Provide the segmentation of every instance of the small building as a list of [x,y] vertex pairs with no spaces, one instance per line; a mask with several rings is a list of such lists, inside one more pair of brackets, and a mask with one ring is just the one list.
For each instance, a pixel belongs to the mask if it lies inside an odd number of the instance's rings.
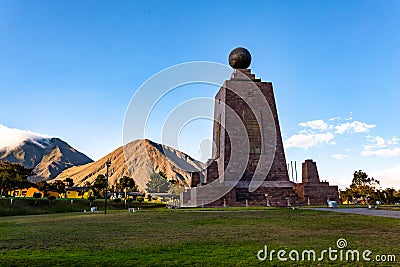
[[302,165],[302,183],[296,184],[296,192],[300,197],[303,202],[309,205],[317,205],[326,203],[327,200],[339,202],[338,186],[333,186],[326,182],[320,181],[316,163],[312,159],[307,159]]
[[56,198],[60,198],[60,192],[55,191],[51,190],[49,190],[45,192],[45,196],[50,197],[50,196],[54,196]]
[[78,198],[87,199],[91,196],[94,195],[93,190],[89,187],[69,187],[65,189],[65,197],[68,198]]
[[10,195],[16,197],[33,197],[34,193],[41,193],[42,197],[44,196],[44,193],[37,188],[33,187],[31,187],[27,188],[17,189],[10,191]]

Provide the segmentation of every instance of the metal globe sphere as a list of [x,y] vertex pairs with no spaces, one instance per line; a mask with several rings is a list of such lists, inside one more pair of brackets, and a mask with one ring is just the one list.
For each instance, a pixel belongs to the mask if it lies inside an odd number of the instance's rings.
[[251,62],[251,55],[249,51],[245,48],[241,47],[238,47],[231,51],[229,55],[229,63],[232,68],[237,69],[246,69],[250,66]]

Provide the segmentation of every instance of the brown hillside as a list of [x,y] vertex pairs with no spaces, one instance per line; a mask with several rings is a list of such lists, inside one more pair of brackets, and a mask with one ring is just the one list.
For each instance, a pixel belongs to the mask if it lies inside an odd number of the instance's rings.
[[[193,159],[184,153],[170,147],[153,142],[147,139],[143,140],[137,140],[130,143],[125,146],[125,156],[123,146],[118,148],[98,161],[81,166],[72,167],[64,171],[56,177],[57,180],[64,179],[68,177],[72,178],[76,185],[82,186],[86,181],[93,182],[99,174],[106,174],[105,162],[110,159],[112,163],[109,169],[109,184],[112,185],[116,183],[119,178],[125,175],[133,178],[141,191],[145,191],[147,183],[151,173],[162,171],[166,173],[168,179],[176,179],[186,186],[190,186],[190,175],[189,171],[198,171],[204,169],[204,164]],[[125,161],[125,157],[131,168],[131,172],[129,172],[128,167]]]
[[49,180],[53,179],[64,170],[73,166],[81,165],[93,162],[89,157],[78,151],[62,140],[58,138],[43,138],[41,139],[24,141],[21,145],[11,150],[4,149],[0,151],[0,160],[9,161],[7,162],[23,164],[26,167],[34,169],[35,176],[30,177],[31,181]]

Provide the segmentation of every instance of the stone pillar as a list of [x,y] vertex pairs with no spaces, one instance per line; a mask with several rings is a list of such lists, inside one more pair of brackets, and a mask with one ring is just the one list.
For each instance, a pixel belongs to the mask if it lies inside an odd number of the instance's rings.
[[306,159],[304,163],[302,163],[302,183],[320,183],[319,176],[316,164],[317,163],[310,159]]
[[191,187],[197,187],[201,182],[200,177],[200,173],[198,172],[192,172],[191,175]]

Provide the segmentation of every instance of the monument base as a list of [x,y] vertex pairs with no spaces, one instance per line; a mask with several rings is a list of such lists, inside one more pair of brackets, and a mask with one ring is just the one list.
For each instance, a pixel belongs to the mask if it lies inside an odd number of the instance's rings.
[[[289,181],[265,181],[253,192],[249,192],[249,182],[244,181],[240,181],[231,189],[227,193],[220,197],[214,194],[212,186],[207,188],[206,194],[201,193],[206,187],[201,185],[187,190],[181,194],[181,207],[228,207],[251,206],[266,206],[285,207],[299,205],[303,202],[296,193],[296,184]],[[214,190],[219,194],[220,190]],[[229,185],[225,185],[227,189]]]
[[[196,182],[197,186],[186,190],[185,192],[181,193],[181,207],[229,207],[252,206],[261,206],[286,207],[304,205],[325,205],[329,199],[339,202],[338,186],[330,186],[328,182],[320,182],[318,172],[315,161],[307,160],[303,163],[302,183],[296,183],[289,181],[263,181],[259,187],[253,192],[249,192],[249,187],[250,181],[240,181],[233,185],[229,182],[225,181],[221,182],[215,181],[214,187],[208,184],[203,184]],[[195,172],[192,176],[196,178],[198,176]]]

